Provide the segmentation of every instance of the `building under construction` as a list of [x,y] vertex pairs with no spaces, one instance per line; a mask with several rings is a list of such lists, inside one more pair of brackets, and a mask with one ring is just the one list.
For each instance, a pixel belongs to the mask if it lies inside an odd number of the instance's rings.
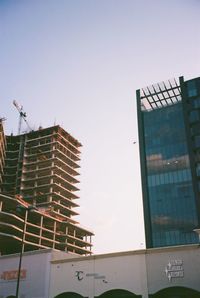
[[78,198],[77,194],[78,174],[80,155],[80,150],[81,144],[72,136],[59,126],[55,126],[14,136],[15,135],[5,136],[3,129],[2,121],[0,121],[0,231],[0,254],[7,254],[14,253],[20,251],[22,236],[25,251],[38,249],[51,248],[82,255],[87,255],[91,254],[91,238],[93,233],[81,227],[73,217],[79,214],[74,209],[79,206],[76,202]]

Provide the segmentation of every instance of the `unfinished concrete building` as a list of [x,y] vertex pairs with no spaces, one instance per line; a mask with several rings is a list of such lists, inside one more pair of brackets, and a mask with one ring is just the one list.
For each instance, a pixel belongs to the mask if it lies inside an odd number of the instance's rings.
[[[76,193],[79,189],[77,188],[79,171],[80,150],[81,144],[72,136],[59,126],[55,126],[15,136],[5,136],[3,130],[2,121],[0,124],[1,133],[0,138],[0,186],[1,190],[0,197],[0,250],[1,254],[8,254],[20,251],[21,241],[22,237],[24,238],[24,251],[47,248],[51,248],[82,255],[90,255],[92,244],[91,242],[92,232],[80,226],[79,224],[73,217],[78,214],[74,208],[79,206],[77,203],[78,196]],[[20,207],[20,213],[18,206],[23,206],[24,211]]]

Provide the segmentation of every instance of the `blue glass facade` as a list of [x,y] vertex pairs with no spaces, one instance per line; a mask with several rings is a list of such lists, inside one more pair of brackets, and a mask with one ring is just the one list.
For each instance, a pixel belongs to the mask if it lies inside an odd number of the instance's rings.
[[147,187],[149,214],[151,229],[152,246],[155,247],[192,243],[196,243],[198,239],[193,229],[197,226],[198,222],[192,181],[192,177],[187,144],[186,132],[184,124],[184,119],[182,102],[181,102],[161,108],[143,112],[144,142],[146,165]]
[[200,77],[185,81],[183,77],[179,77],[179,81],[173,79],[146,87],[136,91],[137,100],[140,155],[142,182],[143,200],[146,242],[147,248],[154,247],[199,243],[198,235],[193,231],[200,227]]

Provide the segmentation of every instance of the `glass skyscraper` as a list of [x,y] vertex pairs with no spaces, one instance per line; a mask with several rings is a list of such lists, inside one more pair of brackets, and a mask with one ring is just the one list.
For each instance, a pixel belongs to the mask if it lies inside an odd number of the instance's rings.
[[200,78],[184,81],[184,77],[180,77],[178,83],[175,79],[160,83],[136,91],[137,97],[138,120],[140,152],[144,213],[145,221],[146,243],[147,247],[157,247],[195,243],[199,242],[196,234],[193,230],[199,226],[200,204],[199,192],[200,180],[199,181],[200,173]]

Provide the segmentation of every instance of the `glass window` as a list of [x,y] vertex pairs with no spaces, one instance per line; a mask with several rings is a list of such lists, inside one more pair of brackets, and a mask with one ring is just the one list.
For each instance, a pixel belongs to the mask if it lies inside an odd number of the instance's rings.
[[[191,173],[186,140],[183,115],[182,104],[178,103],[164,108],[155,110],[151,112],[144,112],[144,128],[147,172],[148,178],[148,194],[150,218],[152,226],[152,231],[153,247],[160,246],[180,244],[191,243],[195,243],[198,238],[192,231],[196,224],[196,216],[195,201],[192,183]],[[191,112],[191,119],[196,121],[200,118],[197,109]],[[195,136],[199,137],[196,141],[200,149],[200,131]],[[195,127],[195,132],[198,132],[197,123],[193,123],[191,127]],[[189,233],[186,235],[186,229]]]
[[200,134],[200,123],[196,123],[191,127],[191,131],[192,135],[195,135]]
[[152,180],[152,176],[148,176],[148,185],[149,187],[153,186]]
[[200,176],[200,163],[198,163],[196,167],[196,172],[197,176]]
[[168,174],[169,178],[168,176],[169,182],[169,183],[173,183],[174,181],[173,182],[173,177],[171,173],[169,172]]
[[200,147],[200,136],[195,136],[195,146],[196,148]]
[[198,99],[194,99],[192,103],[192,106],[195,108],[200,108],[200,98],[196,98]]
[[164,180],[164,174],[160,174],[160,184],[164,184],[165,183]]
[[189,118],[191,123],[195,122],[199,120],[199,112],[196,110],[194,110],[190,112]]
[[198,93],[197,90],[196,82],[193,80],[192,81],[188,81],[187,84],[187,93],[188,97],[192,97],[197,96]]

